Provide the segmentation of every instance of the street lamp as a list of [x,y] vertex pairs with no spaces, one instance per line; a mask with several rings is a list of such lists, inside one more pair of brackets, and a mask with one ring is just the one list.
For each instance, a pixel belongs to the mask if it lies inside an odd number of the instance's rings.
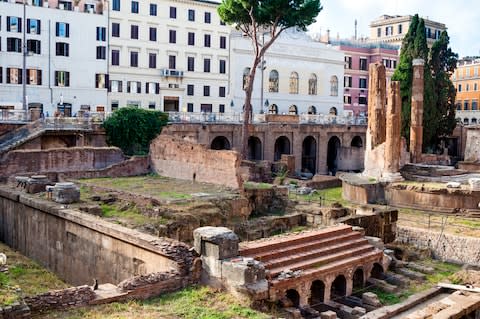
[[[260,113],[263,113],[263,107],[264,101],[263,103],[264,85],[264,71],[266,68],[266,62],[264,59],[264,53],[261,57],[261,61],[259,67],[261,70],[261,85],[260,100],[261,98],[260,107]],[[268,36],[269,32],[263,32],[262,35],[262,49],[264,45],[264,38],[267,33]]]

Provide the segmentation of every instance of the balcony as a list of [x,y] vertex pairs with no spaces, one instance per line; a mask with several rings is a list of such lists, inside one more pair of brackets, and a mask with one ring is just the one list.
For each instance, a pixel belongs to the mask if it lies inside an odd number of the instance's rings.
[[183,78],[184,74],[184,72],[179,70],[171,69],[161,69],[161,76],[164,77],[170,77]]

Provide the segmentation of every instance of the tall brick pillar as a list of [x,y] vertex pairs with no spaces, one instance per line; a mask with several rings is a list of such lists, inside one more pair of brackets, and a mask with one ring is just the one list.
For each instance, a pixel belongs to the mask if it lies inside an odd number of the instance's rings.
[[411,100],[411,116],[410,139],[410,146],[411,162],[414,163],[421,161],[423,133],[423,108],[424,86],[424,59],[414,59],[412,63],[413,67],[412,99]]
[[401,105],[400,86],[400,82],[392,80],[389,86],[386,120],[386,134],[385,157],[385,173],[397,173],[400,168],[401,146]]
[[373,149],[377,146],[385,141],[385,111],[386,89],[386,79],[385,66],[378,62],[369,65],[369,83],[368,106],[368,131],[369,131],[371,140],[370,149]]

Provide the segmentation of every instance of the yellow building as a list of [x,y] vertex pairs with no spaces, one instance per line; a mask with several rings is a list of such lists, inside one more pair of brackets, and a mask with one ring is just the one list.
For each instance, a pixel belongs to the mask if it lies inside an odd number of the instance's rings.
[[480,57],[475,57],[473,58],[465,58],[458,61],[457,68],[452,77],[452,81],[457,91],[456,100],[456,117],[466,125],[479,123],[480,115],[478,107],[478,103],[480,99],[480,92],[479,88],[480,84],[479,70],[480,66]]

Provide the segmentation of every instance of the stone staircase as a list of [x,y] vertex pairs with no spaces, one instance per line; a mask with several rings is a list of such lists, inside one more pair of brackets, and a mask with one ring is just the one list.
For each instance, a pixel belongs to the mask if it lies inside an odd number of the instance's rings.
[[333,271],[338,268],[349,267],[356,264],[362,264],[366,261],[381,260],[384,253],[373,246],[358,232],[352,230],[351,226],[341,225],[319,230],[257,242],[241,244],[239,255],[246,257],[250,257],[263,262],[270,275],[270,282],[273,286],[280,281],[284,282],[290,278],[282,276],[287,271],[296,272],[300,276],[309,275],[313,276]]
[[45,132],[46,128],[44,124],[41,120],[37,120],[37,121],[29,123],[14,130],[0,136],[0,155],[5,153],[30,140],[41,135]]

